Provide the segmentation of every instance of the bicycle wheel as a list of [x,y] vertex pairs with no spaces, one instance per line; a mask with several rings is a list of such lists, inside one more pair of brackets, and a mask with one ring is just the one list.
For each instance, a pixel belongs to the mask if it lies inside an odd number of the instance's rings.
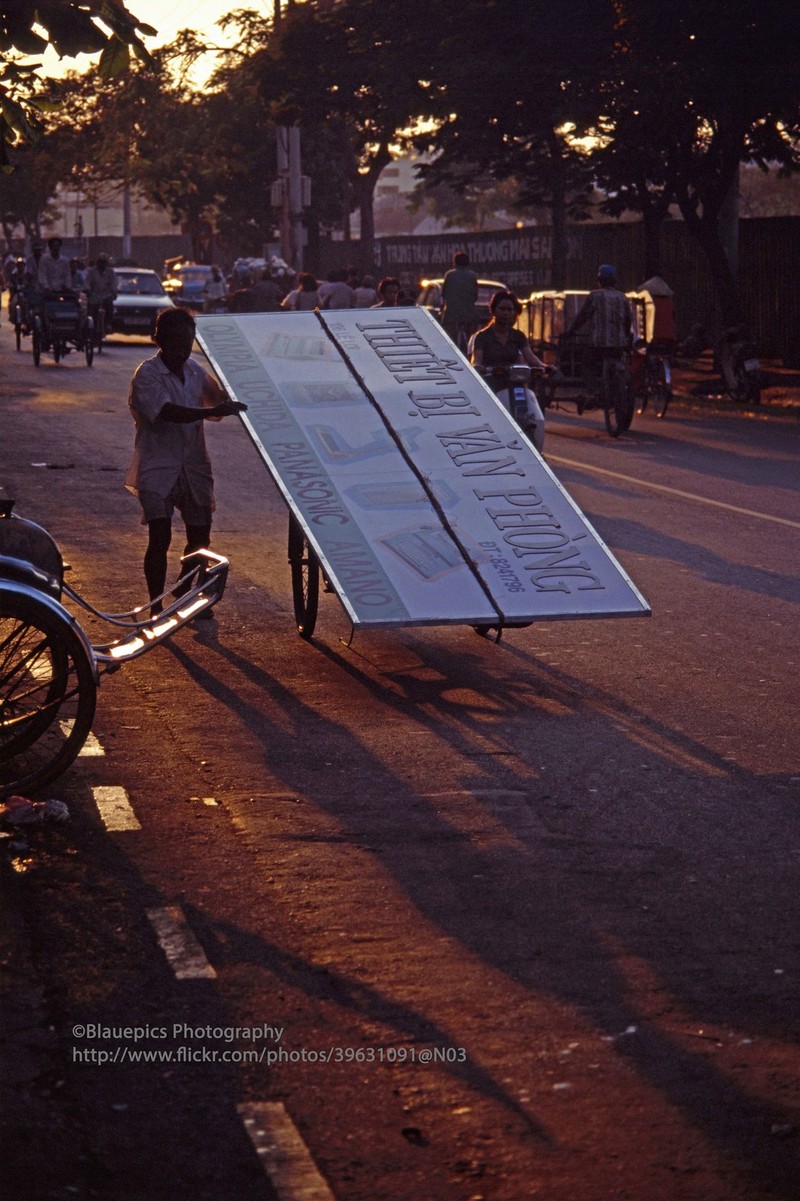
[[82,332],[83,346],[87,366],[92,366],[94,355],[94,337],[95,339],[93,319],[90,316],[87,320]]
[[102,354],[103,348],[103,343],[105,336],[106,330],[105,311],[101,306],[98,310],[95,319],[95,325],[94,336],[97,355]]
[[17,305],[14,311],[14,322],[16,346],[18,353],[21,349],[23,323],[24,324],[21,306]]
[[672,397],[671,376],[670,364],[664,359],[660,358],[657,363],[653,383],[653,405],[655,413],[658,418],[664,417]]
[[290,566],[295,618],[299,635],[305,639],[310,639],[314,631],[318,609],[319,591],[319,561],[315,552],[309,544],[305,534],[294,516],[290,514],[288,552]]
[[37,598],[0,590],[0,798],[15,792],[31,792],[52,782],[72,764],[90,732],[96,704],[96,682],[92,665],[83,642],[67,620]]
[[39,368],[42,348],[42,328],[40,318],[35,316],[32,332],[32,350],[34,365]]
[[621,363],[609,363],[604,365],[603,378],[603,403],[605,424],[608,432],[612,437],[617,437],[630,427],[634,411],[634,399],[627,373]]

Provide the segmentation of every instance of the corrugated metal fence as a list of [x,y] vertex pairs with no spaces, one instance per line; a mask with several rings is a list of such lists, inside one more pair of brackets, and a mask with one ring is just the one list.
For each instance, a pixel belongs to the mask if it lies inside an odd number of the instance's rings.
[[[747,318],[762,355],[783,358],[789,365],[800,365],[800,299],[800,217],[751,219],[740,221],[740,277]],[[465,249],[479,275],[502,280],[522,297],[551,286],[552,232],[542,227],[488,233],[378,239],[376,270],[381,275],[398,275],[407,286],[416,286],[424,277],[440,277],[450,267],[454,251]],[[592,288],[599,263],[615,263],[624,289],[636,289],[644,280],[644,231],[640,223],[602,223],[569,227],[568,289]],[[718,325],[708,268],[703,253],[682,222],[667,222],[662,230],[662,275],[675,293],[675,313],[680,337],[686,336],[696,321],[713,331]],[[354,261],[355,244],[331,243],[324,257],[326,267]]]

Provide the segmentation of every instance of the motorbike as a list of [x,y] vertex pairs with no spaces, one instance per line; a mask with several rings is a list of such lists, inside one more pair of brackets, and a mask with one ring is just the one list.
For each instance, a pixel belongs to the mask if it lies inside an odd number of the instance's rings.
[[741,326],[734,326],[724,331],[716,348],[717,357],[722,378],[726,389],[733,400],[743,402],[749,405],[759,405],[761,397],[761,374],[757,348]]
[[530,386],[533,369],[527,364],[517,364],[507,367],[489,367],[478,369],[507,410],[533,443],[536,450],[542,454],[545,433],[545,422],[544,415],[535,393]]

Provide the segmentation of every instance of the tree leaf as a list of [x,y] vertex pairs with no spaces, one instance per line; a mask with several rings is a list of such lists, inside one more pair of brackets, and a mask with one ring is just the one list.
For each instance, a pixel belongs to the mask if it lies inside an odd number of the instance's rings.
[[115,78],[127,70],[130,63],[130,51],[128,45],[115,35],[109,41],[101,55],[98,68],[101,79],[108,80]]

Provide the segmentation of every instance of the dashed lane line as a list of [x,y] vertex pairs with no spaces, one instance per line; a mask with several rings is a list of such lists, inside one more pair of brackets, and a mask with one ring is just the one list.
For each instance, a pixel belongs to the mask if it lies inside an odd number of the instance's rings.
[[210,979],[216,977],[216,971],[208,961],[202,948],[187,923],[184,915],[179,906],[167,906],[162,908],[152,908],[147,910],[147,915],[156,934],[159,943],[177,979]]
[[564,465],[640,486],[645,489],[660,491],[679,498],[722,509],[766,521],[788,526],[795,529],[800,529],[800,522],[730,504],[664,485],[659,484],[581,462],[547,453],[547,461]]
[[319,1171],[300,1134],[282,1102],[250,1102],[238,1105],[237,1109],[261,1163],[281,1201],[335,1201],[334,1195]]
[[101,818],[107,830],[113,832],[137,830],[142,828],[129,801],[126,790],[120,786],[109,786],[105,785],[92,787],[92,793]]

